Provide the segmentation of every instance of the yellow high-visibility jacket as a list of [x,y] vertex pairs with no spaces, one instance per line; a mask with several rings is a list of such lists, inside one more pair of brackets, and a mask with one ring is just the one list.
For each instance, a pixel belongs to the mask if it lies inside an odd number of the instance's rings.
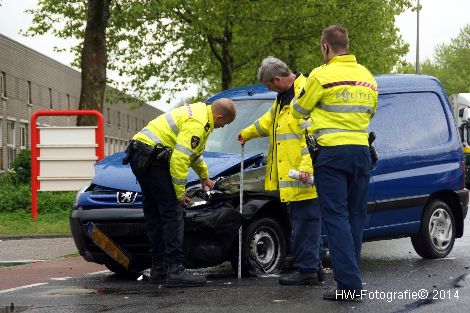
[[[317,195],[315,187],[306,183],[288,177],[288,171],[291,169],[306,172],[313,174],[312,162],[305,141],[305,130],[311,126],[311,120],[300,119],[300,120],[293,118],[291,112],[290,105],[286,105],[281,108],[280,102],[276,99],[270,109],[254,123],[240,132],[245,141],[258,137],[270,136],[270,146],[268,156],[265,179],[265,190],[279,190],[281,202],[299,201],[316,198]],[[294,92],[297,97],[302,89],[306,78],[301,74],[294,82]]]
[[170,161],[170,172],[177,198],[180,199],[185,193],[185,186],[190,165],[202,180],[208,177],[208,169],[203,159],[202,155],[209,135],[214,129],[214,124],[211,106],[203,103],[195,103],[176,108],[166,113],[149,122],[147,126],[137,133],[133,138],[151,146],[158,144],[172,148],[172,153]]
[[293,117],[300,118],[310,114],[313,122],[312,129],[317,140],[321,146],[352,145],[368,145],[368,136],[367,129],[373,116],[376,112],[378,95],[377,84],[372,74],[363,66],[357,63],[354,55],[342,55],[333,57],[328,63],[313,70],[309,76],[301,93],[291,104]]

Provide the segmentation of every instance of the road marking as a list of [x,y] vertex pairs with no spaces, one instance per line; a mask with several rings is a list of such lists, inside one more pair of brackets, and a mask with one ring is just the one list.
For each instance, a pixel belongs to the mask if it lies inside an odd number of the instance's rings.
[[110,273],[110,271],[108,270],[102,270],[104,271],[99,271],[95,272],[87,273],[87,275],[97,275],[106,273]]
[[49,278],[52,280],[60,281],[64,281],[73,277],[61,277],[59,278]]
[[17,264],[15,263],[21,264],[41,262],[45,262],[45,260],[36,260],[32,259],[34,260],[20,260],[0,261],[0,264]]
[[0,289],[0,294],[3,293],[12,292],[10,291],[15,291],[23,289],[35,287],[49,284],[47,283],[37,283],[35,284],[27,285],[19,287],[9,289],[1,290]]

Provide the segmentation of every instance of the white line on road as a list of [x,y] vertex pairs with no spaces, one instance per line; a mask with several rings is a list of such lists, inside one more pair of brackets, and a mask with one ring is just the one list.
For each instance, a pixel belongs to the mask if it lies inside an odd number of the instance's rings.
[[58,278],[49,278],[52,280],[60,281],[64,281],[73,277],[60,277]]
[[35,287],[49,284],[47,283],[37,283],[35,284],[27,285],[19,287],[9,289],[1,290],[0,289],[0,294],[23,289]]
[[45,262],[45,260],[36,260],[32,259],[34,260],[14,260],[0,261],[0,264],[14,264],[18,263],[19,264],[23,264],[41,262]]
[[86,274],[89,275],[97,275],[106,273],[110,273],[110,271],[108,270],[104,270],[102,271],[93,272]]

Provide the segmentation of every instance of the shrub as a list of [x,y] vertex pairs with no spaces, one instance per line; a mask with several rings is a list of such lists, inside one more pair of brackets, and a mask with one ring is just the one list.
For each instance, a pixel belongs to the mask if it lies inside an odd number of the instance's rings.
[[[11,174],[7,176],[0,177],[0,212],[31,212],[31,191],[30,184],[16,184]],[[75,192],[38,192],[38,200],[39,214],[47,212],[53,213],[57,212],[69,212],[72,210]]]
[[38,199],[39,215],[41,212],[48,213],[71,212],[73,208],[73,200],[74,202],[76,192],[72,192],[70,191],[66,192],[62,191],[63,192],[54,191],[56,192],[38,192]]
[[31,177],[31,150],[25,149],[20,151],[20,153],[16,156],[11,165],[10,171],[11,170],[13,171],[8,174],[14,184],[29,184]]
[[13,182],[12,175],[0,177],[0,212],[12,212],[23,211],[31,207],[31,197],[30,186],[25,184],[16,184]]

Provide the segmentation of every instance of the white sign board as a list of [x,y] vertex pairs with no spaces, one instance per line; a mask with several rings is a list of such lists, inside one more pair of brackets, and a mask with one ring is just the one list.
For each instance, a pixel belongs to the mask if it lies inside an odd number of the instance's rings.
[[97,161],[96,150],[97,146],[95,136],[96,127],[92,126],[83,127],[38,127],[40,136],[38,145],[39,151],[38,162],[39,160],[39,191],[76,191],[88,181],[94,177],[94,165]]

